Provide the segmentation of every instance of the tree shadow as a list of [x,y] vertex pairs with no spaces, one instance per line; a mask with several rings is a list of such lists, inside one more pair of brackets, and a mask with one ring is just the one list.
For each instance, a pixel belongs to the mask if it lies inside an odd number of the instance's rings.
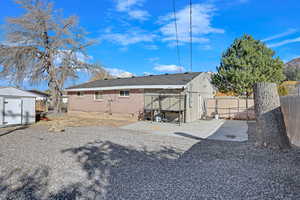
[[138,149],[132,146],[124,146],[107,141],[96,141],[80,147],[66,149],[61,151],[61,153],[75,158],[76,162],[80,163],[81,168],[86,174],[85,180],[60,187],[60,190],[53,192],[48,189],[53,186],[49,184],[51,176],[51,168],[43,167],[29,171],[24,171],[20,169],[11,171],[0,177],[0,199],[31,199],[35,200],[40,199],[131,199],[142,199],[138,192],[132,192],[142,188],[142,182],[150,179],[154,180],[158,177],[160,173],[166,173],[164,166],[172,163],[182,154],[174,148],[162,146],[159,151],[153,151],[149,150],[145,147]]
[[[42,198],[45,193],[48,186],[48,180],[47,178],[49,174],[49,169],[46,167],[42,167],[30,172],[25,172],[20,169],[14,169],[5,175],[0,177],[0,199],[25,199],[38,200]],[[15,180],[14,184],[12,185],[11,181]]]
[[17,131],[26,129],[30,127],[29,125],[25,125],[21,126],[15,127],[14,126],[2,128],[2,130],[6,130],[4,132],[0,132],[0,137],[13,133]]
[[[78,163],[87,176],[83,179],[62,187],[57,191],[49,191],[51,168],[43,167],[30,173],[22,173],[18,171],[13,171],[4,176],[0,176],[0,199],[109,199],[227,199],[274,199],[278,197],[296,199],[300,197],[300,168],[300,150],[296,149],[286,152],[276,152],[264,149],[255,148],[250,142],[243,142],[221,141],[205,139],[200,141],[183,153],[178,149],[164,146],[156,151],[143,147],[125,146],[108,141],[95,141],[79,147],[65,149],[60,152],[66,156],[70,156]],[[12,177],[17,177],[19,186],[11,182]]]

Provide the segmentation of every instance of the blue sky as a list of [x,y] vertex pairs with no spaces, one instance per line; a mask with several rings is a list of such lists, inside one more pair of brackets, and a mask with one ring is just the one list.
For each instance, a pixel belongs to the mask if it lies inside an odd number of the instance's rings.
[[[115,75],[126,75],[132,73],[136,75],[167,73],[172,73],[189,70],[189,10],[188,6],[189,0],[176,0],[176,4],[181,63],[180,67],[176,52],[176,45],[172,0],[103,0],[99,1],[65,0],[54,0],[55,7],[63,9],[65,16],[74,15],[79,16],[81,26],[88,30],[90,38],[97,39],[98,43],[88,49],[88,53],[91,57],[93,62],[100,62]],[[270,47],[275,50],[277,55],[286,62],[296,57],[300,57],[300,27],[299,23],[300,15],[300,2],[295,0],[199,0],[193,0],[193,71],[215,71],[219,63],[221,55],[236,37],[240,37],[245,33],[250,34],[256,38],[264,41]],[[10,0],[0,0],[0,24],[3,24],[7,16],[19,16],[23,12]],[[80,79],[68,84],[80,83],[89,79],[86,74],[81,74]],[[45,84],[31,87],[45,89]],[[2,84],[6,84],[5,80]]]

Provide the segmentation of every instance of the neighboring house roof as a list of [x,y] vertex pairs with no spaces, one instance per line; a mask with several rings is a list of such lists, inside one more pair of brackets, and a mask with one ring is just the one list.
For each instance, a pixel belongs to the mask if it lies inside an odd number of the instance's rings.
[[30,92],[41,96],[48,97],[50,96],[48,93],[37,90],[27,90]]
[[13,97],[31,97],[36,98],[40,96],[38,95],[37,95],[31,92],[20,89],[13,87],[7,86],[9,87],[0,87],[0,96]]
[[67,88],[66,90],[68,91],[72,91],[88,89],[99,88],[140,88],[138,87],[145,88],[159,88],[163,86],[169,87],[172,88],[178,88],[182,87],[192,80],[192,79],[201,74],[201,72],[191,72],[189,73],[166,74],[160,75],[152,75],[136,77],[124,78],[111,79],[105,80],[98,80],[85,83]]

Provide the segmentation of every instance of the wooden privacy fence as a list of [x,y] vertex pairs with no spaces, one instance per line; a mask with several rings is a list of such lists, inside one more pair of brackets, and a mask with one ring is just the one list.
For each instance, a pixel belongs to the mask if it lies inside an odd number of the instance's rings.
[[281,103],[281,107],[284,117],[284,119],[287,130],[288,135],[290,140],[292,144],[299,146],[300,146],[300,96],[286,96],[280,98]]
[[[254,106],[254,100],[250,97],[248,100],[245,98],[231,97],[214,97],[216,98],[207,99],[205,105],[206,113],[206,117],[213,117],[217,114],[218,114],[220,118],[229,119],[237,119],[242,120],[251,119],[255,119]],[[247,103],[248,101],[248,105],[247,107]]]

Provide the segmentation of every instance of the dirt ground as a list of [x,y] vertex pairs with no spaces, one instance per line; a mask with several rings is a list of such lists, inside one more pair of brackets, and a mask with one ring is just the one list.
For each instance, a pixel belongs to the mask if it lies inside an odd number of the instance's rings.
[[83,114],[70,114],[64,113],[66,114],[53,115],[47,116],[47,118],[43,120],[39,121],[35,124],[32,126],[47,126],[49,131],[54,132],[58,132],[63,131],[67,127],[77,127],[96,126],[101,126],[118,127],[126,125],[131,123],[135,121],[131,120],[130,120],[118,118],[114,118],[113,116],[99,116]]

